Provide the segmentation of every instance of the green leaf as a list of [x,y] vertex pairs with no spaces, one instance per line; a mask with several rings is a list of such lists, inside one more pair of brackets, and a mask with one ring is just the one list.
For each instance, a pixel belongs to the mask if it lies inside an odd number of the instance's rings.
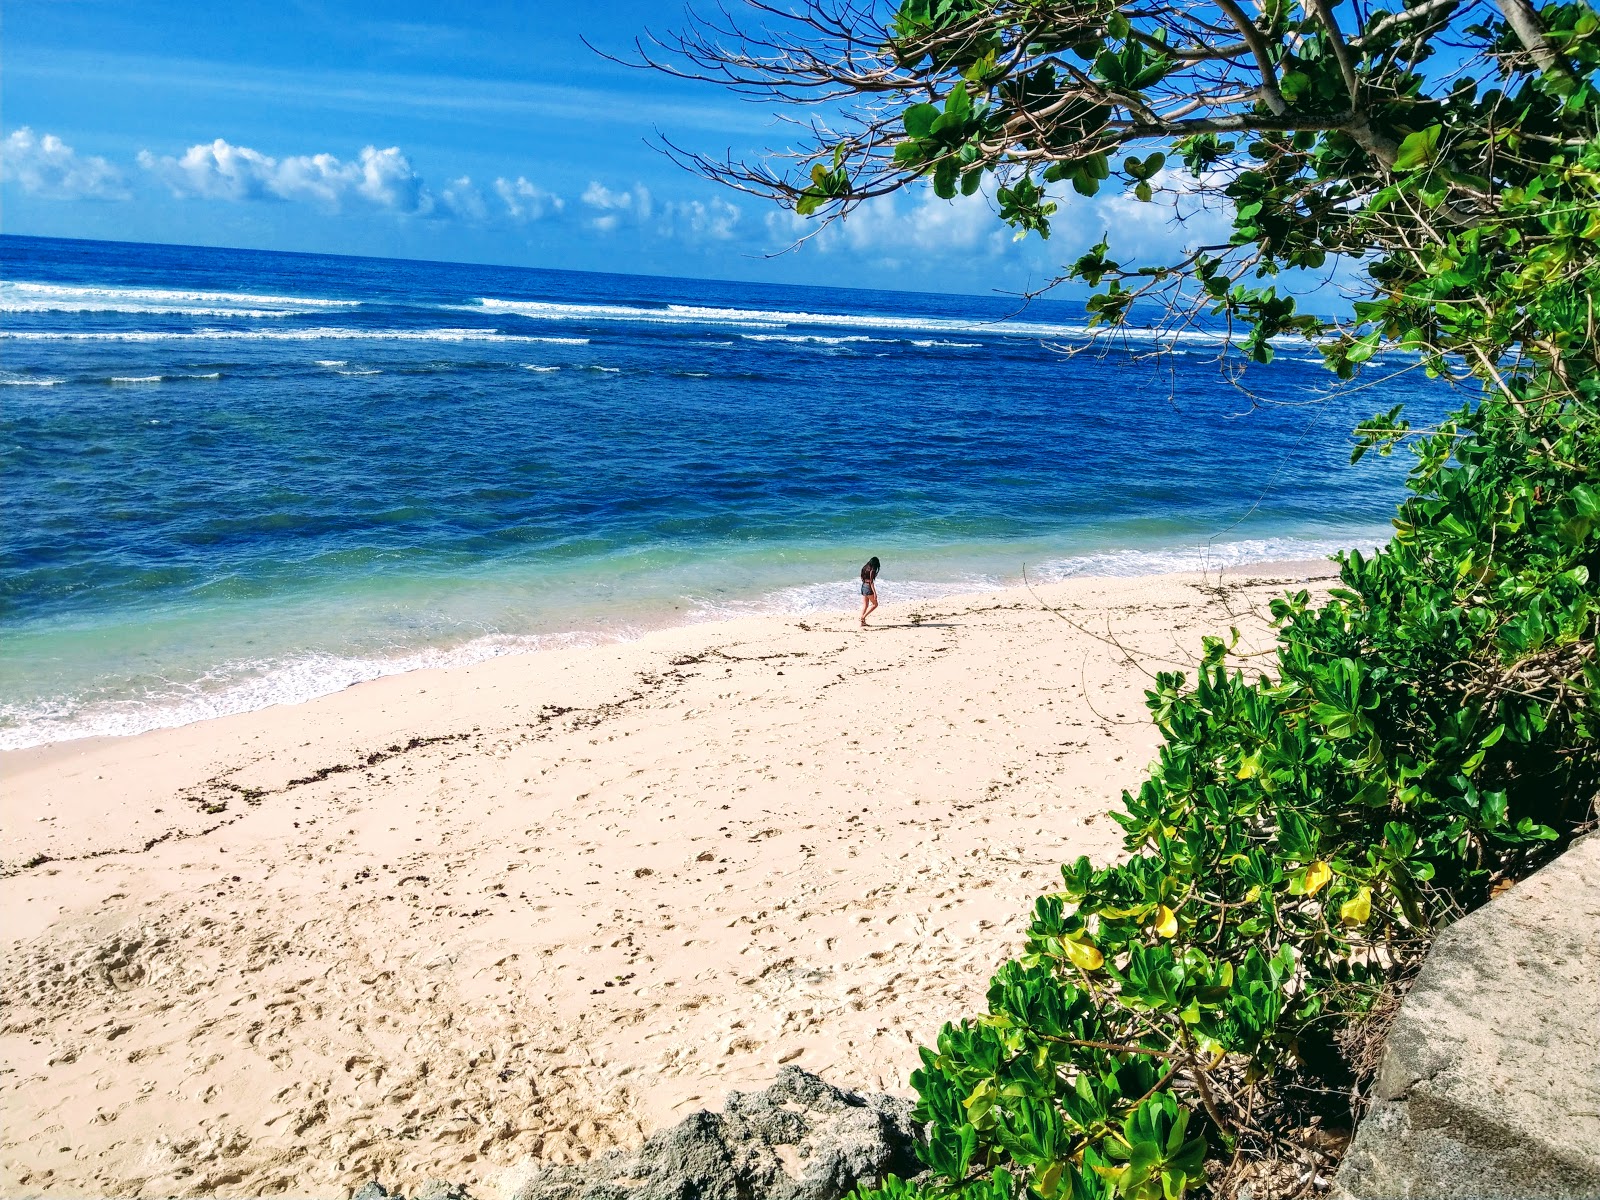
[[904,126],[908,136],[917,139],[926,138],[931,131],[933,123],[941,113],[935,105],[928,103],[920,103],[907,109],[903,117]]
[[1437,124],[1407,135],[1401,143],[1393,168],[1398,171],[1411,171],[1433,161],[1444,127]]
[[1279,82],[1279,88],[1284,97],[1291,102],[1297,101],[1311,86],[1311,78],[1302,71],[1292,71],[1283,75]]

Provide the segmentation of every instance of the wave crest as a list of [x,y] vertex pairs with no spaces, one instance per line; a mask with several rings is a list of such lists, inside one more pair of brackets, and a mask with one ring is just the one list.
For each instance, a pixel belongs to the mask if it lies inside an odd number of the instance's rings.
[[87,313],[92,312],[262,318],[359,307],[361,301],[245,292],[142,288],[79,284],[57,284],[23,281],[0,281],[0,313]]

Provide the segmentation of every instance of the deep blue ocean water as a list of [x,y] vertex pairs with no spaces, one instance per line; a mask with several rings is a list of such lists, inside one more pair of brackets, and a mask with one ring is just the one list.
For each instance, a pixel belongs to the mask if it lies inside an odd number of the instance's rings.
[[225,250],[5,237],[0,240],[0,460],[6,517],[0,535],[0,748],[142,729],[315,696],[381,674],[524,648],[628,635],[659,624],[737,614],[853,607],[859,562],[881,556],[885,600],[978,589],[1029,577],[1134,573],[1311,555],[1382,541],[1402,485],[1399,461],[1347,462],[1353,421],[1402,400],[1430,412],[1441,401],[1416,372],[1345,395],[1309,346],[1290,346],[1244,381],[1269,404],[1253,407],[1209,336],[1198,332],[1161,356],[1151,338],[1069,356],[1084,343],[1082,309],[1073,303],[907,294]]

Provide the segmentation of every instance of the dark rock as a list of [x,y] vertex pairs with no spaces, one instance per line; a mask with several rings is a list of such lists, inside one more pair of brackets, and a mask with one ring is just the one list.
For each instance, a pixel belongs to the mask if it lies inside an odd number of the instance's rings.
[[378,1181],[369,1181],[358,1189],[353,1195],[351,1200],[390,1200],[390,1194]]
[[1336,1194],[1357,1200],[1592,1200],[1600,1196],[1600,835],[1576,842],[1563,856],[1438,936],[1391,1029],[1369,1108],[1336,1179]]
[[760,1092],[731,1093],[722,1113],[697,1112],[672,1128],[652,1134],[636,1153],[614,1153],[578,1166],[535,1165],[528,1176],[510,1190],[513,1200],[837,1200],[860,1183],[874,1184],[890,1173],[909,1178],[922,1170],[915,1153],[921,1132],[912,1118],[910,1101],[888,1096],[865,1097],[839,1090],[796,1066],[782,1068],[772,1086]]

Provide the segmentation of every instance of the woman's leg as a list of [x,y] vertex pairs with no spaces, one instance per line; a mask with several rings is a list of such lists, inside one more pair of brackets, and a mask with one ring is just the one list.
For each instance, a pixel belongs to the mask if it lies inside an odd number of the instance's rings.
[[862,611],[860,618],[860,625],[865,626],[867,617],[875,600],[875,596],[869,594],[863,596]]

